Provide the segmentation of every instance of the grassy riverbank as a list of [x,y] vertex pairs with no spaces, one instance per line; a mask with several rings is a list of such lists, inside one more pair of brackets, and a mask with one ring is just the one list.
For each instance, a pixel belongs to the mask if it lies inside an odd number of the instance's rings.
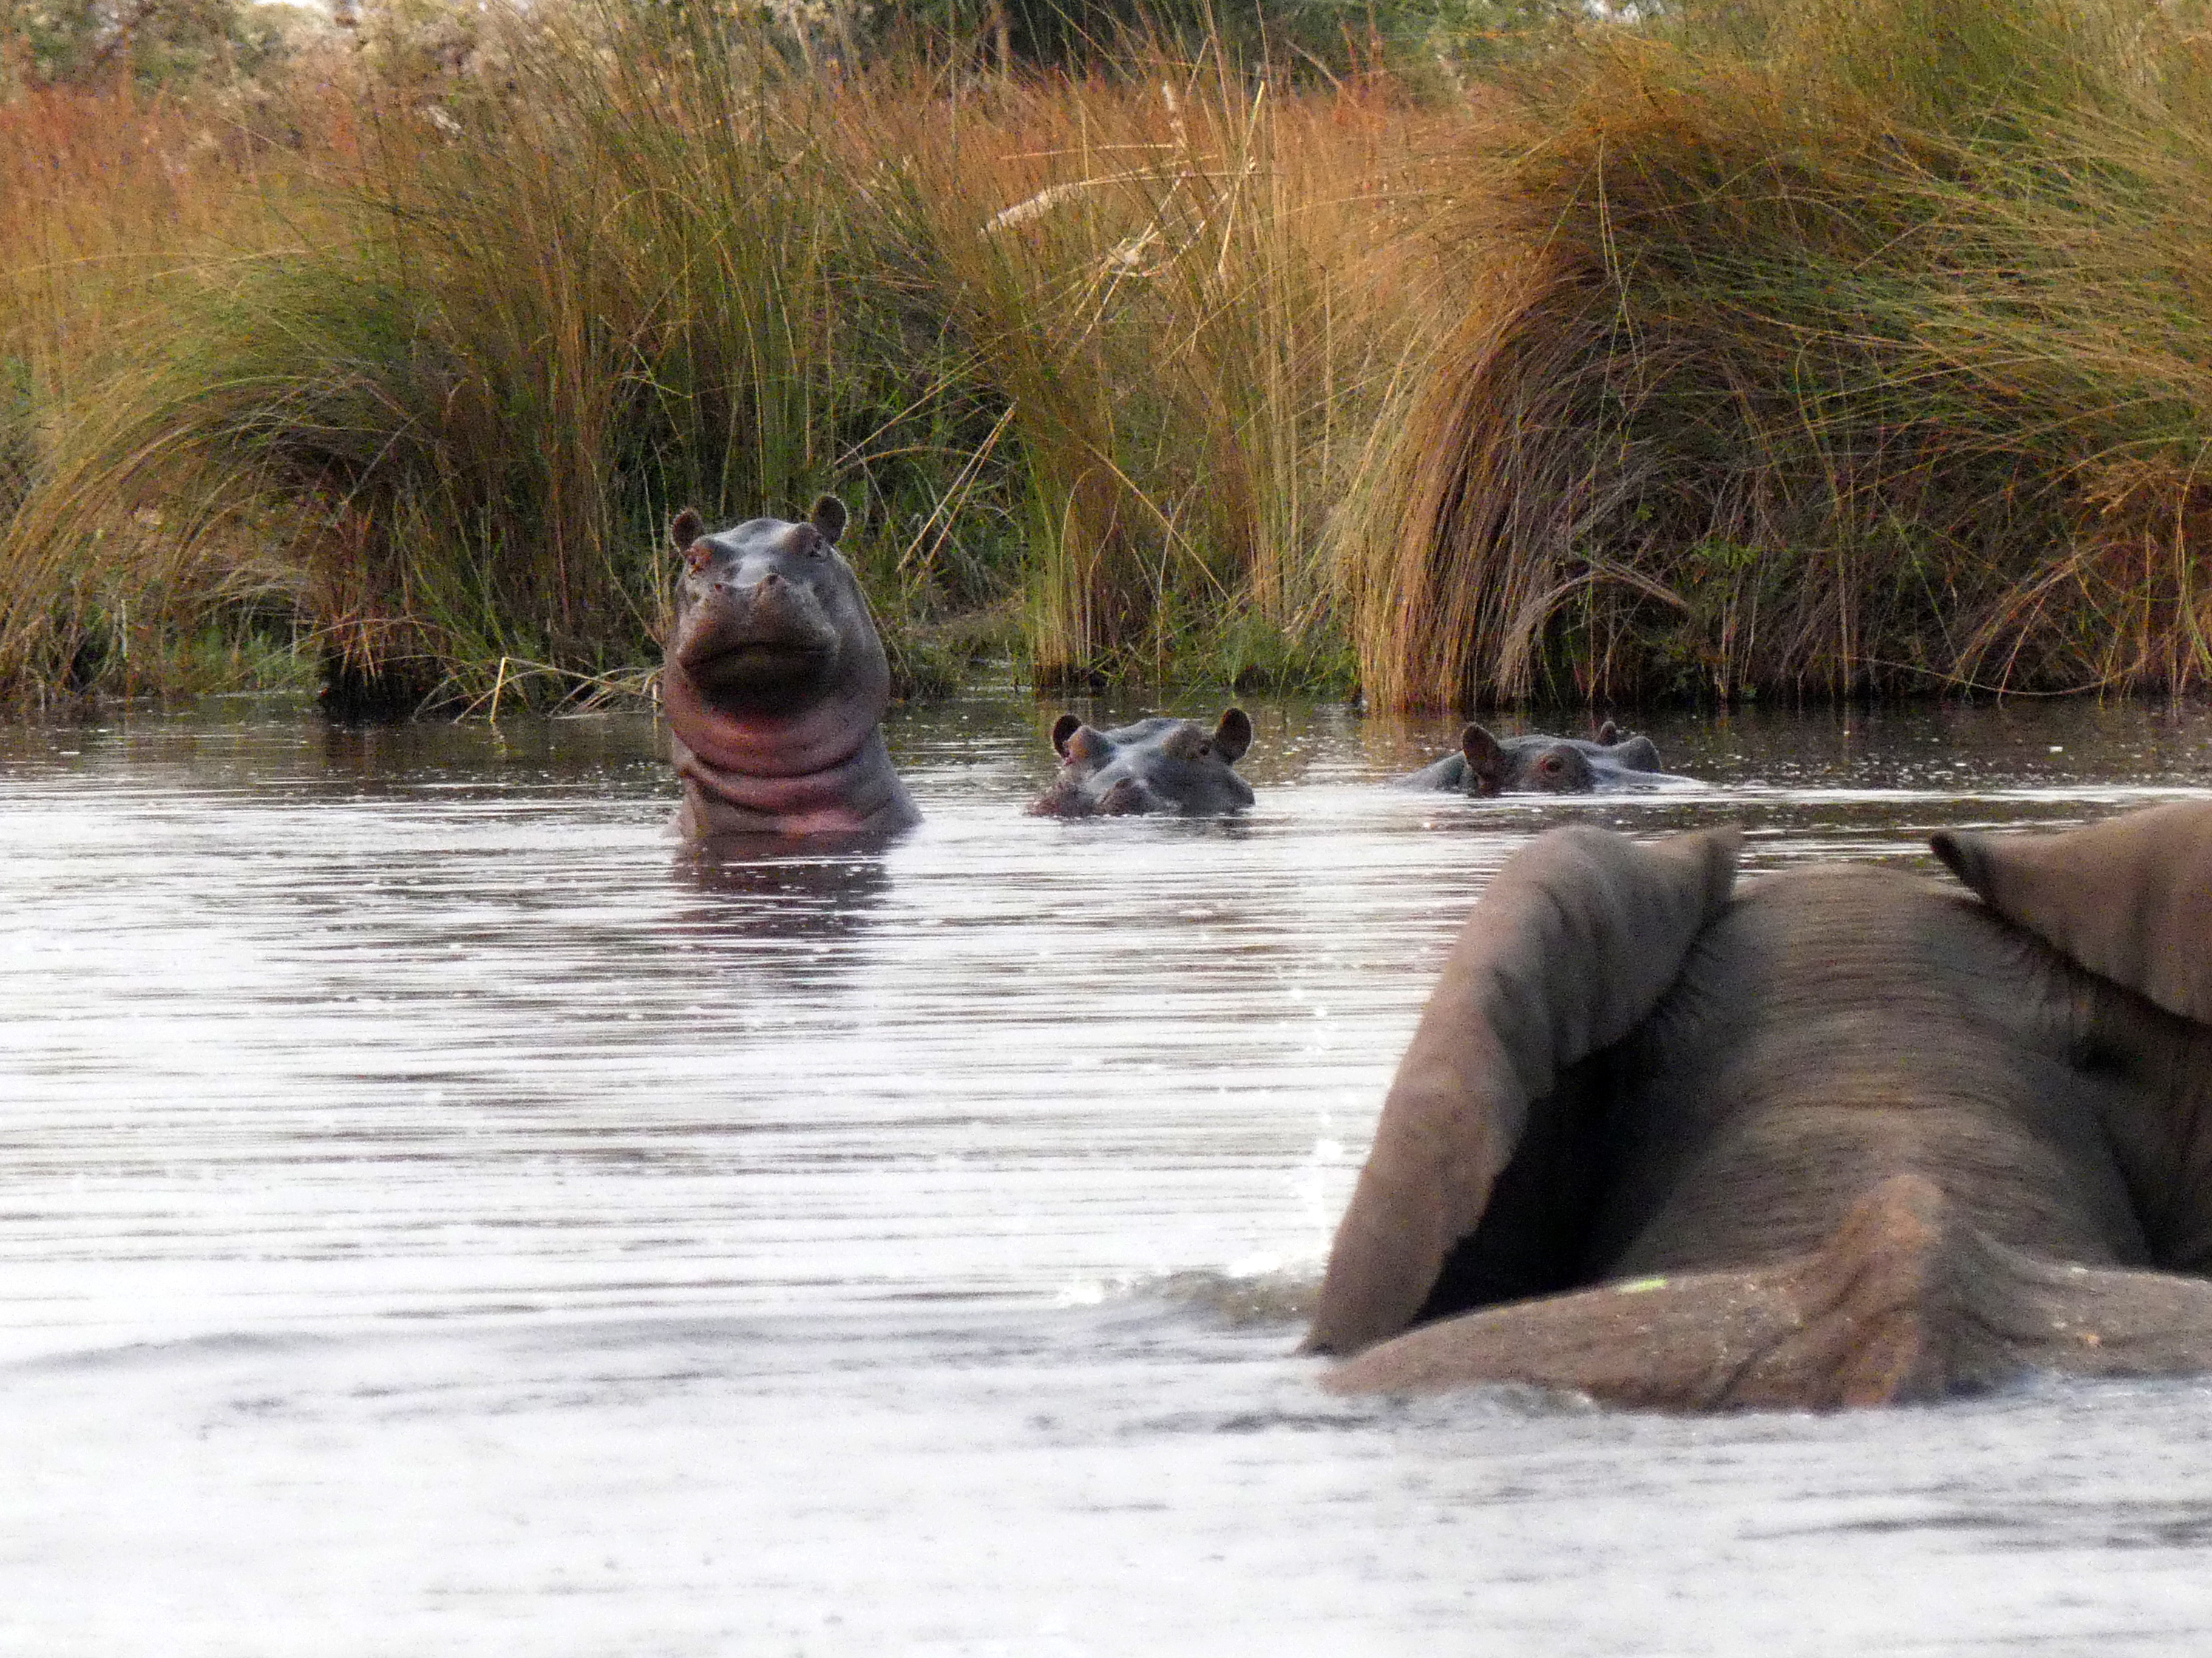
[[810,64],[775,39],[683,10],[536,10],[526,31],[488,19],[443,58],[337,43],[301,53],[281,83],[156,99],[124,90],[21,92],[0,110],[0,208],[21,231],[0,253],[0,691],[16,699],[325,674],[358,697],[473,704],[635,690],[654,664],[672,509],[795,512],[827,488],[856,509],[850,542],[909,684],[927,689],[986,651],[1041,683],[1196,678],[1366,689],[1384,706],[1548,698],[2186,688],[2212,666],[2198,556],[2212,398],[2212,63],[2172,9],[2054,0],[1805,0],[1644,27],[1595,25],[1456,90],[1371,74],[1302,82],[1131,53],[1110,76],[979,73],[911,51]]
[[1506,697],[1547,687],[1594,695],[1674,682],[1716,691],[2185,687],[2206,673],[2206,437],[2212,429],[2212,138],[2206,40],[2156,8],[2032,0],[1810,0],[1731,39],[1624,35],[1537,89],[1523,115],[1529,141],[1502,153],[1453,234],[1470,252],[1508,247],[1499,293],[1436,347],[1367,502],[1363,653],[1382,701],[1435,701],[1475,683]]

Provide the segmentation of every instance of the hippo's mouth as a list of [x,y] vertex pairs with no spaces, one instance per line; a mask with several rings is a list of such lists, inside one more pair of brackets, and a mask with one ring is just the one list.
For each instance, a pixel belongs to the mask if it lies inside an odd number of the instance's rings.
[[825,671],[832,653],[815,641],[779,638],[749,640],[714,640],[681,655],[680,664],[694,679],[705,685],[769,685],[817,679]]

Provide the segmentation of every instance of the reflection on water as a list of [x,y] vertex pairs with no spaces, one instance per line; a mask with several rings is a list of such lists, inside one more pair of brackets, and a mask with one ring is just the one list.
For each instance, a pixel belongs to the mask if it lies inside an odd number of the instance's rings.
[[[11,1424],[0,1556],[0,1649],[43,1653],[1413,1652],[1479,1625],[1511,1651],[2166,1650],[2211,1626],[2196,1555],[2212,1528],[2201,1386],[2030,1386],[1996,1400],[1850,1418],[1662,1423],[1500,1393],[1409,1408],[1327,1400],[1289,1351],[1297,1314],[1437,960],[1497,862],[1537,828],[1580,819],[1645,832],[1740,820],[1752,869],[1838,854],[1919,860],[1933,826],[2072,822],[2212,784],[2212,725],[2202,714],[2082,705],[1628,720],[1711,791],[1615,800],[1476,802],[1377,787],[1455,745],[1458,721],[1361,720],[1328,706],[1255,709],[1255,811],[1233,823],[1030,820],[1020,810],[1052,773],[1049,705],[985,696],[900,716],[892,741],[929,822],[890,846],[811,845],[698,859],[667,834],[675,790],[642,719],[345,731],[254,704],[0,729],[0,1392]],[[1075,704],[1097,724],[1147,710]]]

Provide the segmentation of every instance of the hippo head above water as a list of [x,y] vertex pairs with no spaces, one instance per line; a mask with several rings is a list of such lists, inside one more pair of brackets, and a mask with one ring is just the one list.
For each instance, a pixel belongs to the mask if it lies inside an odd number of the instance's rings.
[[835,496],[822,497],[805,522],[757,518],[714,534],[689,507],[672,522],[671,537],[684,564],[663,668],[663,701],[671,724],[672,757],[685,789],[680,825],[688,835],[864,831],[905,827],[919,816],[891,767],[878,726],[889,704],[890,677],[885,654],[853,569],[836,548],[848,514]]
[[1645,736],[1624,736],[1608,720],[1587,740],[1537,733],[1500,738],[1479,724],[1469,724],[1462,730],[1461,752],[1444,757],[1405,780],[1412,786],[1457,791],[1481,798],[1516,793],[1577,793],[1621,792],[1685,781],[1664,772],[1656,745]]
[[841,501],[825,495],[805,523],[759,518],[711,535],[697,512],[686,508],[672,523],[671,534],[685,568],[678,586],[676,627],[666,655],[707,703],[734,712],[783,712],[835,694],[849,701],[872,699],[876,718],[888,703],[888,665],[852,569],[835,547],[848,517]]
[[1061,769],[1051,786],[1029,809],[1033,815],[1069,817],[1155,813],[1196,816],[1223,814],[1250,806],[1255,798],[1249,785],[1232,768],[1253,740],[1250,719],[1241,708],[1231,708],[1211,732],[1196,722],[1162,715],[1102,732],[1070,713],[1060,716],[1052,731],[1053,745],[1062,759]]

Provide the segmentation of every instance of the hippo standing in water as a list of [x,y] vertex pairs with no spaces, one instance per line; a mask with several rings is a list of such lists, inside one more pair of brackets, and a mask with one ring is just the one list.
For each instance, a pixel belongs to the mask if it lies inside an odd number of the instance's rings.
[[893,831],[917,823],[920,812],[893,769],[879,725],[890,701],[887,659],[852,568],[835,548],[848,516],[836,497],[823,496],[805,523],[758,518],[712,535],[697,513],[687,507],[671,524],[672,538],[684,563],[662,676],[662,697],[672,730],[672,758],[684,790],[678,827],[687,837]]
[[1154,813],[1190,816],[1216,815],[1242,810],[1254,804],[1254,791],[1232,767],[1249,748],[1253,732],[1249,715],[1234,707],[1224,712],[1212,733],[1194,721],[1159,715],[1102,732],[1072,714],[1061,714],[1052,731],[1052,743],[1064,762],[1053,784],[1029,809],[1032,815],[1072,817]]
[[1537,733],[1500,738],[1479,724],[1468,724],[1462,732],[1461,752],[1446,756],[1402,780],[1406,786],[1459,792],[1480,798],[1510,793],[1588,793],[1631,791],[1690,781],[1663,771],[1658,751],[1648,737],[1622,735],[1609,720],[1588,741]]

